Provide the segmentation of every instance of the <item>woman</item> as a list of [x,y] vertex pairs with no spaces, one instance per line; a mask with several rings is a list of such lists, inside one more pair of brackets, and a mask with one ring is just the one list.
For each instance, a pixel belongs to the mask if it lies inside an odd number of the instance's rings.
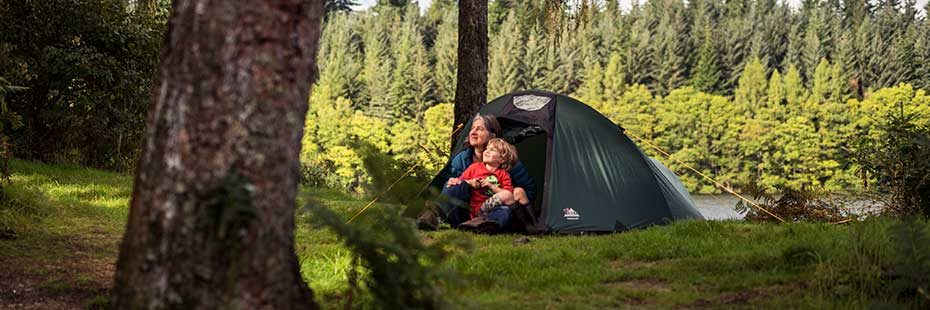
[[[454,228],[471,219],[468,209],[462,206],[462,202],[469,200],[470,192],[470,187],[460,179],[455,177],[448,179],[441,195],[451,199],[444,199],[439,205],[439,210],[429,207],[418,217],[418,226],[423,229],[437,229],[439,218],[443,218]],[[454,156],[450,164],[450,175],[459,176],[472,163],[480,160],[489,140],[501,135],[501,127],[495,116],[478,114],[473,120],[466,143],[469,147]],[[527,205],[534,196],[534,182],[521,162],[518,162],[509,170],[514,187],[513,196],[503,201],[504,205],[491,211],[486,218],[490,221],[495,223],[497,227],[482,227],[482,229],[499,229],[504,227],[508,224],[512,210],[516,204]]]

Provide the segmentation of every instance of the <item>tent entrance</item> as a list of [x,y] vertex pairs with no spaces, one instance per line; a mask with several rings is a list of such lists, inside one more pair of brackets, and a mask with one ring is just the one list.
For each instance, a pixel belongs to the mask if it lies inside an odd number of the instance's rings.
[[532,203],[537,210],[541,208],[544,195],[545,187],[544,187],[547,169],[547,154],[548,136],[543,128],[537,125],[532,125],[500,117],[502,118],[498,118],[502,128],[502,138],[512,144],[517,148],[519,160],[525,165],[529,174],[534,180],[535,195]]

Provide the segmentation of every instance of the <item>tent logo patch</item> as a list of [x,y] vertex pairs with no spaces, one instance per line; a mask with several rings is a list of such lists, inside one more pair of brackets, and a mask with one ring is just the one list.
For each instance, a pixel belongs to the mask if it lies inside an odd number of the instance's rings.
[[550,97],[539,96],[533,95],[524,95],[522,96],[515,96],[513,99],[513,105],[517,108],[522,110],[531,111],[535,111],[539,110],[551,101]]
[[578,212],[571,208],[564,208],[563,211],[563,217],[567,220],[576,220],[580,219],[580,216]]

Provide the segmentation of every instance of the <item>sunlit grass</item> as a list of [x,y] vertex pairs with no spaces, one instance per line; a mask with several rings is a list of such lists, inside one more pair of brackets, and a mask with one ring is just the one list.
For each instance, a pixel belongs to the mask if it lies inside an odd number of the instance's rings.
[[[484,236],[448,230],[420,234],[428,241],[451,235],[464,235],[472,239],[474,250],[450,257],[445,266],[456,270],[461,281],[447,293],[459,297],[461,308],[524,308],[571,309],[707,307],[722,308],[832,308],[863,307],[873,301],[881,270],[894,256],[886,230],[895,220],[875,219],[866,222],[843,225],[800,223],[786,225],[749,223],[737,221],[686,221],[619,234],[568,236],[553,235],[528,237],[528,242],[519,235]],[[61,238],[90,242],[100,249],[97,257],[115,262],[128,211],[132,180],[130,176],[71,166],[60,166],[14,161],[12,182],[4,187],[7,198],[0,206],[0,229],[11,229],[19,235],[16,240],[0,240],[0,256],[20,257],[39,263],[56,264],[68,249],[55,247]],[[317,299],[331,306],[341,302],[348,286],[346,276],[353,256],[332,232],[312,226],[311,214],[303,206],[317,204],[325,206],[348,218],[363,208],[370,200],[332,190],[302,188],[298,202],[296,239],[296,251],[302,273],[316,293]],[[375,203],[366,213],[397,206]]]

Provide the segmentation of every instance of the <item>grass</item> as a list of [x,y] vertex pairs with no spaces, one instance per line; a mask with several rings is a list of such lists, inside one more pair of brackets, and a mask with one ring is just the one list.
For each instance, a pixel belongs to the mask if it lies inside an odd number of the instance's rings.
[[[459,285],[448,289],[461,308],[532,308],[561,309],[648,308],[862,308],[877,302],[895,302],[899,298],[885,287],[887,270],[893,266],[895,252],[886,232],[896,220],[876,219],[848,225],[801,223],[782,225],[724,221],[687,221],[620,234],[564,236],[472,235],[448,230],[421,234],[426,241],[449,236],[472,238],[474,250],[452,256],[445,264],[458,273]],[[12,183],[5,186],[5,198],[0,206],[0,230],[12,230],[16,237],[0,241],[0,273],[5,275],[0,284],[0,306],[26,302],[53,307],[59,302],[75,307],[95,307],[106,304],[106,290],[110,285],[131,194],[132,177],[73,166],[60,166],[14,161]],[[339,305],[348,286],[345,279],[352,255],[332,232],[307,225],[308,214],[300,211],[295,245],[302,273],[327,309]],[[301,188],[301,197],[311,197],[348,218],[368,202],[337,191]],[[32,287],[28,293],[10,293],[16,286]],[[377,204],[369,212],[393,206]]]

